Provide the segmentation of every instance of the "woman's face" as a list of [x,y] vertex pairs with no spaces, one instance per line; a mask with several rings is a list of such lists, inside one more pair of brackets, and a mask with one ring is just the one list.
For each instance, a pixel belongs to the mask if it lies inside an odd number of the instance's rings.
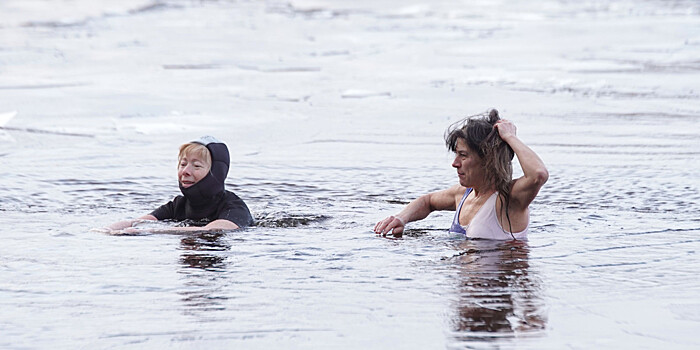
[[186,154],[180,159],[178,167],[178,180],[185,189],[197,183],[207,175],[211,167],[202,158],[191,152],[190,154]]
[[477,186],[483,182],[484,180],[483,159],[474,151],[468,147],[466,141],[463,139],[459,138],[456,143],[455,152],[456,155],[452,165],[457,171],[460,184],[466,187],[472,187]]

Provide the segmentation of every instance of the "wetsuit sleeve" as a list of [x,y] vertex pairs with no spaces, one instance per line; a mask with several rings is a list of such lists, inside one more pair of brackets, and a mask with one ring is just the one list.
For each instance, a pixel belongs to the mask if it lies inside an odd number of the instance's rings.
[[150,214],[157,218],[158,220],[162,220],[173,219],[174,217],[175,210],[175,206],[173,201],[170,201],[151,212]]
[[246,204],[241,199],[234,195],[233,196],[229,195],[224,206],[220,211],[218,215],[217,219],[224,219],[230,221],[234,223],[241,228],[246,227],[252,225],[254,221],[250,212]]

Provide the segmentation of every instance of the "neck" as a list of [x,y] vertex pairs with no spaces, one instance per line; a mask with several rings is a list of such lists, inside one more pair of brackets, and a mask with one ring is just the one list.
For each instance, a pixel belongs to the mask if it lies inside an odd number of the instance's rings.
[[481,184],[483,185],[478,185],[472,186],[472,191],[473,191],[476,198],[478,198],[482,196],[489,196],[495,192],[496,191],[495,186],[491,185],[485,185]]

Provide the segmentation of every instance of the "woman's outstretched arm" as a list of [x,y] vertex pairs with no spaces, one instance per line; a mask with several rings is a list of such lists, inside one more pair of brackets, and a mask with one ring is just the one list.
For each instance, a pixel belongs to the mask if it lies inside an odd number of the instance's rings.
[[114,231],[121,230],[128,228],[133,226],[133,224],[147,220],[152,221],[157,221],[156,217],[150,214],[148,214],[139,218],[130,220],[126,220],[120,221],[106,227],[106,229]]
[[178,227],[145,228],[131,227],[132,224],[141,220],[152,220],[144,218],[147,216],[145,216],[136,220],[128,220],[117,223],[118,224],[123,223],[132,223],[128,226],[120,228],[112,228],[115,224],[109,227],[106,233],[114,235],[130,235],[142,233],[172,233],[191,232],[214,231],[236,230],[240,228],[237,224],[225,219],[218,219],[211,222],[204,226],[200,227],[196,226]]
[[374,233],[384,235],[390,232],[395,236],[399,236],[403,233],[406,223],[419,220],[426,218],[432,212],[436,210],[455,210],[456,206],[455,197],[465,190],[462,186],[456,185],[448,189],[427,194],[420,197],[409,203],[402,211],[395,215],[390,216],[378,222],[374,228]]

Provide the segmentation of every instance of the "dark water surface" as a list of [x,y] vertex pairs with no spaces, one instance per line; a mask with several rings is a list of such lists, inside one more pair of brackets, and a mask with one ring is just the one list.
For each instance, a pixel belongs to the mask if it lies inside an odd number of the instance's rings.
[[[700,263],[700,9],[697,1],[428,1],[412,3],[393,1],[9,1],[0,2],[0,221],[0,348],[110,348],[557,349],[623,348],[692,349],[700,347],[700,289],[697,267]],[[469,241],[446,233],[452,212],[437,213],[412,225],[402,239],[379,238],[371,232],[374,223],[423,193],[448,187],[457,180],[440,137],[450,122],[493,106],[516,123],[520,137],[543,157],[551,177],[532,206],[531,234],[528,242]],[[227,233],[111,236],[89,231],[121,219],[143,215],[178,194],[175,173],[177,146],[207,133],[228,143],[233,161],[227,185],[249,203],[258,226]]]

